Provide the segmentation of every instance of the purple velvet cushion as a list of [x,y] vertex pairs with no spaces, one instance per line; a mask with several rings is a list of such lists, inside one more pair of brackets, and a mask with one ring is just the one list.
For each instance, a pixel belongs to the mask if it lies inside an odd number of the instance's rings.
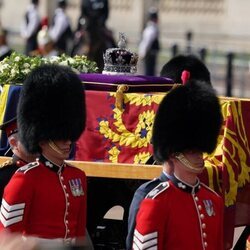
[[116,91],[118,85],[123,84],[129,85],[129,88],[127,92],[165,92],[172,88],[173,84],[172,80],[168,78],[151,76],[137,75],[108,75],[95,73],[93,74],[80,74],[79,76],[81,80],[85,83],[85,88],[88,90],[112,91]]

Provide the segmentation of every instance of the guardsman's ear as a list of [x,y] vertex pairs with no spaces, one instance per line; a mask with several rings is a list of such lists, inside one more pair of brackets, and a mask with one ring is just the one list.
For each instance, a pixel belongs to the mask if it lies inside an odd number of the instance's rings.
[[8,139],[9,143],[11,148],[13,148],[17,147],[18,141],[18,140],[15,136],[11,135]]

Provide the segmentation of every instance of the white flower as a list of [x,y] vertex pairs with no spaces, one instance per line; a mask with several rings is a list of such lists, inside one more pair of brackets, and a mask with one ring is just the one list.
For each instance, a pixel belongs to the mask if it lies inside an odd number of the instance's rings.
[[7,69],[9,68],[9,65],[5,64],[1,64],[3,65],[0,65],[0,72],[2,73]]
[[60,58],[57,56],[51,56],[50,58],[50,62],[53,63],[54,63],[58,62]]
[[14,68],[10,70],[12,71],[9,73],[11,73],[11,77],[15,76],[16,72],[16,70]]
[[60,64],[58,65],[67,66],[68,66],[68,62],[66,61],[62,61],[58,63]]
[[87,67],[84,65],[80,67],[79,66],[79,71],[83,73],[87,73],[88,71]]
[[75,60],[72,58],[68,58],[67,60],[69,65],[72,64],[74,64]]
[[8,68],[11,67],[7,64],[3,64],[5,65],[2,65],[3,70]]
[[22,72],[23,73],[27,75],[28,74],[32,71],[31,70],[27,68],[28,69],[23,69]]
[[30,64],[29,63],[25,63],[23,64],[24,68],[30,68]]
[[20,60],[20,57],[18,56],[16,57],[15,57],[14,61],[17,62],[21,61]]

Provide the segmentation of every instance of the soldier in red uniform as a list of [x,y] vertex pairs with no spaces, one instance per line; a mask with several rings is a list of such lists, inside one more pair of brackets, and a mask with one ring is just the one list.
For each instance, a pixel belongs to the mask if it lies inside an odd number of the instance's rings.
[[190,250],[202,250],[206,249],[217,250],[223,250],[223,202],[222,198],[209,188],[200,182],[197,176],[204,169],[203,152],[211,153],[215,149],[222,121],[222,118],[219,101],[214,91],[211,86],[195,80],[191,80],[185,85],[176,88],[166,95],[159,107],[155,120],[153,131],[153,140],[154,156],[156,160],[173,168],[174,174],[170,176],[168,181],[162,182],[150,191],[141,203],[136,219],[136,224],[133,241],[133,249],[144,249],[148,248],[162,250],[168,249],[175,250],[185,249]]
[[36,155],[30,154],[27,153],[24,148],[20,141],[18,136],[17,121],[16,116],[0,125],[0,129],[1,131],[6,133],[10,147],[10,151],[12,151],[12,157],[6,161],[1,164],[0,165],[0,200],[2,200],[4,189],[14,173],[16,172],[18,168],[25,165],[29,162],[35,161]]
[[[162,67],[161,76],[165,77],[170,78],[176,83],[180,83],[184,84],[186,82],[185,80],[195,79],[203,82],[207,84],[211,85],[210,73],[208,69],[204,63],[198,58],[192,55],[179,55],[172,58]],[[159,177],[149,181],[143,184],[137,189],[135,193],[129,209],[128,226],[128,231],[126,241],[126,248],[131,249],[133,241],[133,237],[135,225],[135,219],[141,202],[149,192],[149,191],[157,186],[160,182],[167,181],[172,171],[172,167],[171,169],[167,168],[170,166],[163,165],[163,171]],[[160,164],[156,161],[152,155],[145,164],[153,165]],[[183,77],[186,71],[188,77]]]
[[34,236],[41,245],[46,244],[52,246],[84,244],[86,223],[86,177],[84,172],[64,162],[69,156],[71,148],[71,143],[78,139],[85,126],[85,103],[84,90],[81,82],[77,75],[69,68],[56,65],[46,65],[37,68],[27,77],[22,88],[17,113],[20,140],[28,152],[41,154],[38,160],[18,169],[5,189],[1,206],[0,221],[0,230],[7,229],[12,232],[20,233],[24,237]]

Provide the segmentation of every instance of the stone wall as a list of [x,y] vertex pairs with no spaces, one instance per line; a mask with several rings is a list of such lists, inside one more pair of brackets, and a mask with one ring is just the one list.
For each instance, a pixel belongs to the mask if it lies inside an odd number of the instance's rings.
[[[185,43],[185,33],[190,29],[194,34],[194,43],[200,46],[213,47],[217,47],[245,51],[250,51],[250,47],[248,40],[250,40],[250,20],[249,15],[250,1],[246,0],[175,0],[110,0],[110,15],[107,26],[113,30],[115,37],[118,37],[118,32],[126,32],[129,41],[135,46],[138,43],[145,19],[145,14],[147,9],[151,4],[159,7],[160,24],[161,30],[161,38],[167,46],[174,42]],[[18,5],[16,0],[2,0],[2,6],[0,12],[0,16],[2,25],[15,32],[19,32],[21,23],[23,20],[23,15],[30,0],[18,0]],[[73,26],[76,27],[76,23],[80,13],[80,0],[68,0],[69,4],[68,13],[70,15]],[[52,16],[56,4],[56,0],[40,0],[40,11],[42,16]]]

